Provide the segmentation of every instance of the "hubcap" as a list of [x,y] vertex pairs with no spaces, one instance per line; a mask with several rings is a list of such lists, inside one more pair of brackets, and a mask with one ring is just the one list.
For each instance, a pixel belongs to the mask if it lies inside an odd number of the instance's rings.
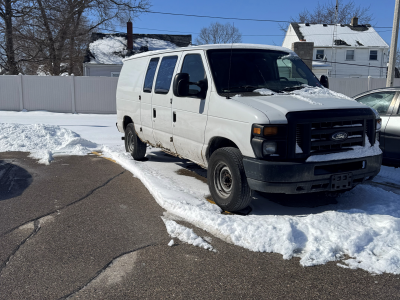
[[233,181],[231,172],[229,168],[225,163],[221,162],[219,162],[214,171],[214,185],[219,196],[223,198],[227,198],[230,196],[232,189],[233,185]]
[[132,153],[134,149],[134,136],[132,132],[128,132],[127,139],[128,145],[128,149],[130,153]]

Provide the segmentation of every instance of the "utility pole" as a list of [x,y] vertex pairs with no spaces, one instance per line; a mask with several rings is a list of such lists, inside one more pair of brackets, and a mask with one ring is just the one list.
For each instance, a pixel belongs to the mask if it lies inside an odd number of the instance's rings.
[[395,64],[396,58],[397,42],[398,38],[399,20],[400,0],[396,0],[395,5],[395,7],[393,25],[391,43],[389,61],[387,80],[386,86],[388,87],[392,87],[393,85],[394,78],[395,72]]

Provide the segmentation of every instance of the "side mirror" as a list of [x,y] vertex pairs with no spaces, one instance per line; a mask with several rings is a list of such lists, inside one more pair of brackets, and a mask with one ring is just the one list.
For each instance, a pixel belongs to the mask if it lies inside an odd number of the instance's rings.
[[319,80],[322,86],[326,87],[324,88],[329,88],[329,81],[327,76],[325,75],[321,75],[320,80]]
[[180,97],[187,97],[189,94],[189,74],[187,73],[177,73],[174,78],[173,87],[173,92],[175,96]]

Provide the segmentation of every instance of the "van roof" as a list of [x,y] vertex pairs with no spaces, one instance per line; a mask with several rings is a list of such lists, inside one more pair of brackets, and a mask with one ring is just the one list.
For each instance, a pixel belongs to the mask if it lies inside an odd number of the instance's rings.
[[124,59],[123,61],[125,61],[141,57],[156,55],[173,52],[187,51],[194,50],[198,50],[221,49],[229,49],[233,48],[238,49],[259,49],[274,50],[287,52],[294,53],[293,51],[289,49],[284,47],[267,45],[259,44],[249,44],[236,43],[232,44],[214,44],[195,46],[184,47],[172,49],[159,50],[155,51],[149,51],[137,54]]

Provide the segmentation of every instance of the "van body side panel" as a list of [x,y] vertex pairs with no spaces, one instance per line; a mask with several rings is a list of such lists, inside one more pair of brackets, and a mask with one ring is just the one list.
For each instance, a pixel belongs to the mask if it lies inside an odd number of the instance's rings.
[[269,120],[265,114],[254,108],[248,106],[239,102],[224,98],[220,96],[215,92],[211,92],[208,113],[208,118],[205,135],[205,144],[203,148],[203,155],[205,158],[206,150],[211,140],[215,137],[223,137],[228,139],[235,143],[244,156],[255,157],[250,141],[252,124],[270,124]]
[[[150,59],[154,57],[144,57],[144,59],[146,64],[145,68],[143,72],[143,80],[140,85],[141,105],[141,125],[142,131],[136,130],[139,137],[142,141],[147,142],[154,145],[155,141],[153,135],[152,104],[152,100],[153,92],[143,92],[145,78]],[[154,79],[153,77],[153,90],[154,88]]]
[[123,132],[123,119],[125,116],[129,116],[135,124],[140,124],[140,102],[139,98],[141,90],[140,87],[142,83],[146,65],[147,58],[142,58],[140,59],[126,61],[122,69],[119,77],[116,97],[117,99],[117,115],[118,127],[121,132]]
[[[163,149],[168,152],[175,154],[176,152],[172,139],[173,135],[172,124],[172,105],[171,101],[173,97],[172,84],[174,75],[178,67],[180,58],[181,56],[181,52],[174,52],[160,57],[160,62],[155,76],[155,80],[152,95],[152,110],[151,112],[152,116],[153,134],[156,146]],[[160,69],[162,69],[163,59],[168,59],[171,57],[177,57],[173,72],[171,81],[169,85],[169,89],[167,93],[156,93],[157,85],[157,81],[160,80]]]
[[[202,150],[204,143],[205,132],[207,121],[207,115],[212,83],[211,85],[211,74],[209,70],[203,50],[198,50],[196,51],[187,51],[183,53],[177,73],[183,72],[182,69],[187,55],[195,55],[197,60],[201,58],[208,83],[208,87],[206,97],[201,99],[197,97],[174,97],[172,106],[175,122],[173,122],[173,136],[175,149],[179,155],[197,163],[203,166],[206,162],[206,158],[202,156]],[[193,81],[201,80],[198,78],[191,78],[188,80]]]

